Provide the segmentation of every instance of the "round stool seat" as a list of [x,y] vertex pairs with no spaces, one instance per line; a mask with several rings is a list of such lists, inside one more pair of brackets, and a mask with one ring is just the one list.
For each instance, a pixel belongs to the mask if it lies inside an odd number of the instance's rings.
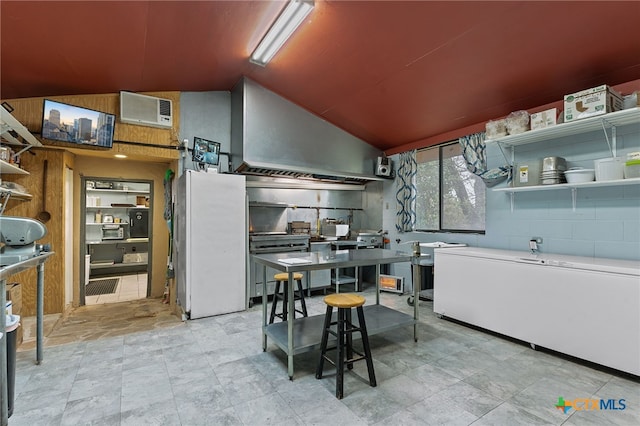
[[366,299],[363,297],[355,294],[343,293],[337,293],[326,296],[323,300],[326,304],[333,307],[341,309],[348,308],[355,308],[364,305]]
[[[284,281],[288,280],[289,274],[287,273],[278,273],[274,275],[274,279],[277,281]],[[294,281],[295,280],[300,280],[304,277],[302,273],[297,273],[297,272],[293,274]]]

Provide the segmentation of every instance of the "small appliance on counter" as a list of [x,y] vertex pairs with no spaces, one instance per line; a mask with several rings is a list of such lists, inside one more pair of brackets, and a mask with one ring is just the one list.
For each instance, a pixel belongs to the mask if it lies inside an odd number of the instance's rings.
[[379,279],[379,286],[381,291],[385,291],[390,292],[402,294],[404,293],[404,279],[403,277],[380,274]]
[[333,238],[346,237],[349,233],[349,225],[342,223],[335,219],[322,219],[321,224],[321,234],[326,237]]
[[35,244],[36,241],[42,238],[47,234],[47,230],[44,224],[39,221],[33,219],[22,217],[0,216],[0,241],[3,245],[0,249],[0,266],[8,266],[28,259],[39,255],[50,250],[50,245]]
[[311,226],[310,222],[298,221],[293,221],[288,223],[288,233],[293,234],[310,234],[311,232]]
[[102,240],[120,240],[124,239],[124,228],[119,224],[104,224],[102,227]]

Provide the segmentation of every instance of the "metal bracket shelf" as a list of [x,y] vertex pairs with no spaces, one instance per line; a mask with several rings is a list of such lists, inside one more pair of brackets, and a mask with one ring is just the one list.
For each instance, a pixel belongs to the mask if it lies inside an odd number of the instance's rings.
[[576,201],[578,189],[615,186],[640,185],[640,178],[633,178],[631,179],[625,179],[606,181],[596,181],[580,183],[571,183],[547,185],[542,185],[526,187],[519,187],[497,188],[492,190],[496,192],[505,192],[510,194],[511,212],[514,210],[514,194],[520,192],[537,192],[542,191],[570,189],[572,193],[572,205],[574,213],[576,209]]
[[[16,119],[4,107],[0,107],[0,134],[6,143],[10,145],[15,145],[24,147],[15,155],[19,155],[34,146],[42,146],[42,144],[31,134],[29,130]],[[15,137],[13,133],[17,133],[25,141],[24,143]]]
[[[582,119],[545,128],[527,131],[519,134],[511,135],[495,139],[486,139],[485,143],[496,143],[505,159],[510,165],[514,165],[515,147],[529,144],[542,142],[567,136],[577,135],[594,131],[603,130],[608,147],[614,157],[617,153],[617,127],[632,124],[640,123],[640,107],[635,107],[598,116]],[[504,150],[509,148],[511,152],[510,160]],[[608,137],[607,128],[611,128],[611,138]]]

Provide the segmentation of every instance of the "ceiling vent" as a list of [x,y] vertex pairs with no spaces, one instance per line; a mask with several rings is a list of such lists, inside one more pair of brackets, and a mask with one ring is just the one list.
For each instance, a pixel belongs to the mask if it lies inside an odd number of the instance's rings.
[[123,123],[163,128],[172,128],[173,123],[172,116],[172,101],[169,100],[130,92],[120,91],[120,121]]

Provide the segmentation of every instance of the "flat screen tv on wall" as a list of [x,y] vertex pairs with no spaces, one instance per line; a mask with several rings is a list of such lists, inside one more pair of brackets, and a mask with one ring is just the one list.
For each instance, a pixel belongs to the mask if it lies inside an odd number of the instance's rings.
[[42,127],[42,137],[51,141],[62,142],[85,147],[94,146],[92,147],[112,148],[115,123],[115,115],[46,99],[44,101]]

